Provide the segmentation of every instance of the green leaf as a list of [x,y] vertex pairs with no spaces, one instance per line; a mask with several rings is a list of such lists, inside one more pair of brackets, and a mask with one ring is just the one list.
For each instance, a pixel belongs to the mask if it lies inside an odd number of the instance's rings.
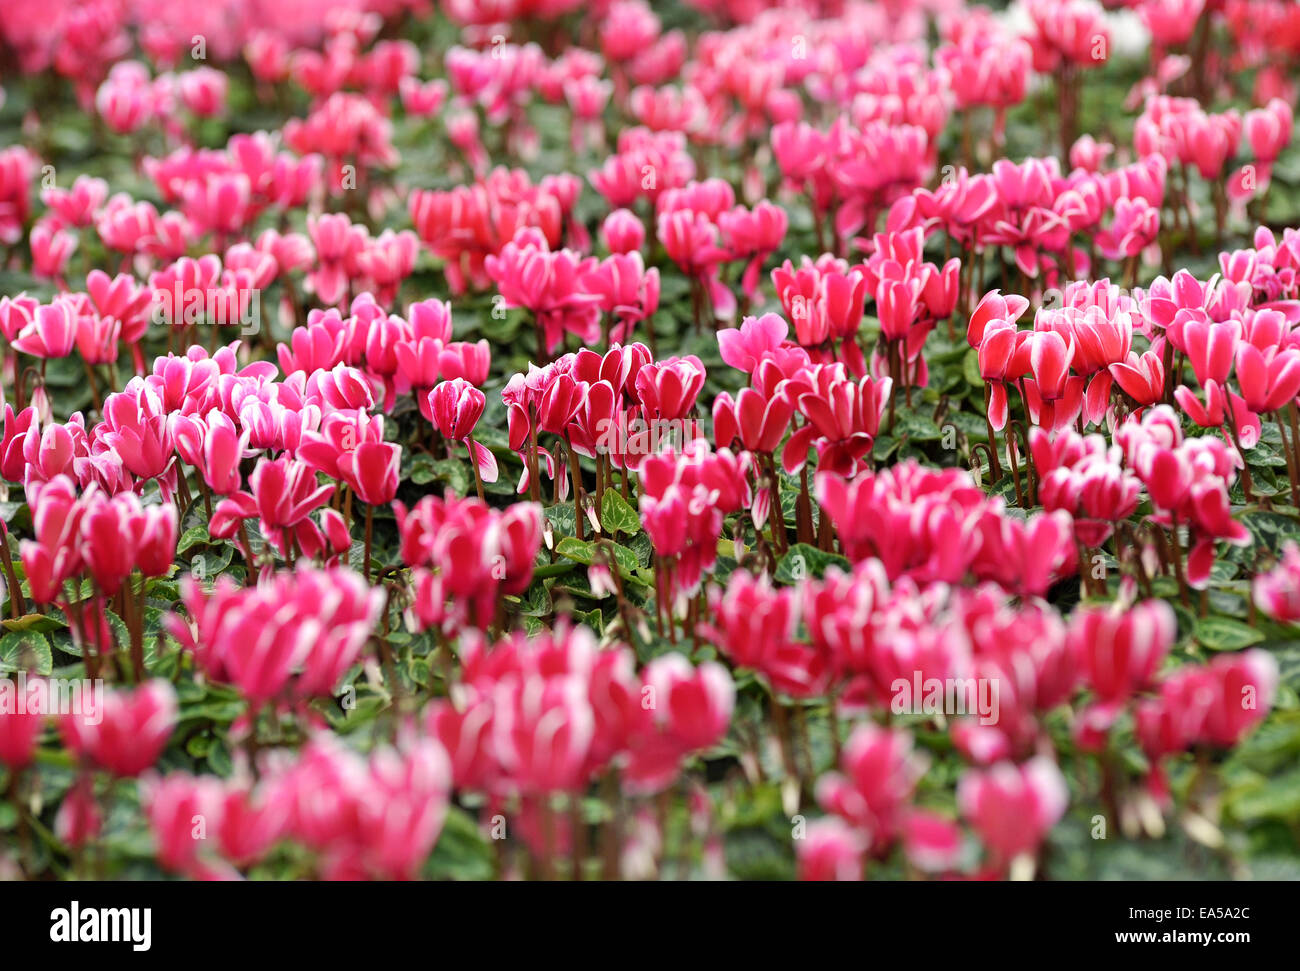
[[[560,555],[589,567],[597,558],[597,546],[589,541],[581,541],[573,537],[563,537],[557,544],[555,552]],[[599,548],[612,554],[622,576],[626,580],[642,582],[640,578],[634,575],[639,566],[635,553],[628,548],[612,543],[603,543]]]
[[1257,545],[1262,546],[1275,553],[1279,553],[1287,540],[1300,539],[1300,527],[1293,518],[1271,511],[1250,510],[1241,515],[1241,521],[1251,532]]
[[493,313],[482,319],[480,330],[483,335],[495,343],[508,344],[514,342],[524,322],[524,315],[520,313],[507,313],[503,318]]
[[640,522],[638,514],[620,494],[613,490],[606,490],[601,504],[600,519],[604,531],[612,535],[620,532],[632,535],[640,531]]
[[1264,640],[1264,634],[1252,627],[1238,621],[1216,616],[1199,618],[1194,626],[1194,638],[1208,649],[1216,651],[1228,651],[1239,650]]
[[942,431],[931,417],[914,412],[907,412],[899,411],[897,415],[897,422],[893,434],[900,439],[904,437],[913,442],[923,442],[939,440],[942,436]]
[[542,617],[550,613],[552,609],[551,599],[544,583],[533,583],[519,600],[517,611],[521,616]]
[[823,551],[809,544],[798,543],[792,546],[778,564],[775,574],[777,582],[792,584],[810,577],[821,578],[828,566],[835,565],[846,571],[850,569],[850,563],[845,557]]
[[1231,794],[1228,799],[1229,807],[1234,816],[1242,820],[1254,820],[1270,818],[1290,821],[1300,819],[1300,769],[1293,770]]
[[15,619],[6,619],[0,622],[5,630],[13,632],[23,632],[29,630],[42,633],[65,628],[67,624],[61,619],[41,614],[30,613]]
[[887,433],[883,433],[875,438],[873,446],[873,456],[877,462],[882,462],[888,458],[898,447],[900,443],[900,439]]
[[590,628],[599,636],[603,633],[604,625],[603,615],[600,609],[598,608],[587,612],[583,612],[577,611],[572,614],[572,619]]
[[50,674],[53,668],[52,650],[49,641],[44,634],[34,630],[7,633],[0,641],[0,671],[24,671],[45,676]]
[[987,423],[983,412],[977,415],[961,412],[950,413],[945,418],[945,424],[953,425],[972,443],[988,441]]
[[196,525],[186,530],[181,536],[177,545],[177,554],[183,554],[193,546],[210,544],[212,541],[206,525]]
[[1271,447],[1261,442],[1247,453],[1247,461],[1253,468],[1283,468],[1287,466],[1287,458]]
[[543,511],[544,516],[551,525],[554,535],[572,535],[576,532],[575,523],[575,514],[571,503],[561,503],[545,507]]
[[589,565],[594,562],[595,550],[593,543],[579,540],[574,537],[562,537],[557,544],[555,550],[557,554],[568,558],[585,565]]
[[[645,584],[647,581],[636,573],[641,564],[637,562],[636,554],[626,547],[613,543],[601,543],[600,549],[613,555],[620,576],[626,581]],[[596,559],[596,545],[567,535],[555,545],[555,552],[564,557],[589,567]]]
[[[438,842],[424,866],[425,876],[440,879],[475,880],[491,879],[494,871],[492,845],[472,815],[453,805],[448,811]],[[508,825],[504,818],[493,818],[493,824]],[[500,834],[504,839],[512,834],[506,829]]]
[[472,488],[471,471],[466,453],[463,461],[457,458],[440,459],[433,466],[438,478],[446,481],[457,495],[468,495]]

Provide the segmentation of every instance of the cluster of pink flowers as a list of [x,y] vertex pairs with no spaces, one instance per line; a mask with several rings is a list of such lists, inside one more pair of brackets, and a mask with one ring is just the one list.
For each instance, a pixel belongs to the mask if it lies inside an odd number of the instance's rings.
[[1187,563],[1187,580],[1193,587],[1203,587],[1208,581],[1215,554],[1215,540],[1223,539],[1240,546],[1250,543],[1250,535],[1244,524],[1232,518],[1227,487],[1233,475],[1233,455],[1218,438],[1185,438],[1173,412],[1162,406],[1145,414],[1140,424],[1131,421],[1116,431],[1115,440],[1124,451],[1127,464],[1141,480],[1157,511],[1151,521],[1174,530],[1181,524],[1188,528],[1190,546]]
[[477,500],[425,496],[409,511],[400,502],[394,505],[401,538],[401,556],[412,572],[413,603],[410,610],[420,628],[433,628],[450,637],[469,627],[484,631],[495,624],[502,594],[516,595],[526,590],[532,579],[534,562],[542,541],[541,513],[536,505],[520,503],[500,512]]
[[94,796],[95,774],[98,770],[120,779],[136,779],[156,763],[175,729],[179,716],[176,692],[169,682],[159,679],[148,680],[133,689],[115,689],[103,692],[87,687],[79,710],[52,716],[46,714],[61,688],[45,679],[31,678],[26,683],[20,705],[0,716],[0,762],[15,774],[30,767],[47,720],[55,720],[64,745],[72,756],[78,775],[56,814],[54,832],[63,843],[75,849],[98,837],[103,829],[103,814]]
[[135,133],[154,121],[171,134],[177,134],[184,126],[182,111],[195,118],[207,118],[223,115],[226,105],[228,78],[223,72],[209,67],[201,67],[176,74],[165,73],[151,79],[146,65],[133,61],[120,61],[114,65],[94,96],[96,109],[110,129],[119,134]]
[[[256,781],[244,770],[228,780],[177,772],[141,779],[141,797],[163,867],[195,878],[224,878],[258,862],[280,841],[293,840],[315,854],[318,875],[334,879],[414,877],[438,838],[452,789],[488,794],[487,815],[505,802],[519,802],[525,840],[551,852],[578,837],[567,825],[560,834],[549,828],[546,795],[577,792],[591,778],[613,767],[637,791],[656,792],[675,780],[684,757],[717,743],[730,720],[734,690],[725,668],[709,662],[694,668],[679,655],[659,658],[638,673],[630,651],[599,650],[583,629],[561,629],[543,638],[514,637],[493,647],[473,642],[463,651],[463,676],[452,698],[429,706],[422,732],[405,731],[395,747],[378,747],[366,760],[321,731],[299,753],[270,752]],[[198,610],[200,640],[213,645],[206,627],[215,626],[232,650],[201,661],[211,674],[222,664],[234,666],[234,676],[284,681],[293,657],[329,655],[324,667],[347,666],[343,653],[362,619],[343,621],[348,605],[325,602],[335,617],[322,613],[324,573],[298,572],[292,590],[222,591]],[[137,777],[154,763],[176,722],[176,699],[170,686],[157,680],[133,692],[113,692],[106,700],[100,725],[70,717],[64,724],[69,746],[86,764],[125,777]],[[59,836],[76,848],[97,837],[103,823],[87,778],[76,786],[60,811]],[[0,759],[19,769],[30,760],[41,722],[38,714],[0,718]],[[274,619],[282,639],[256,625]],[[266,608],[243,613],[253,596]],[[304,608],[316,611],[312,618],[291,616]],[[328,646],[310,643],[328,633]],[[298,688],[311,692],[304,673]]]
[[[506,405],[510,449],[521,454],[524,467],[518,490],[539,496],[541,463],[556,482],[561,499],[567,495],[565,464],[575,470],[579,455],[608,463],[608,469],[637,470],[643,458],[659,450],[663,443],[651,422],[682,423],[693,415],[706,373],[700,359],[690,356],[657,360],[644,344],[632,343],[624,345],[614,344],[603,355],[588,349],[564,355],[541,368],[531,364],[527,373],[513,374],[500,394]],[[559,438],[554,454],[539,444],[542,433]]]
[[842,116],[824,133],[806,122],[785,122],[772,128],[772,151],[788,184],[808,195],[817,218],[833,217],[834,249],[839,250],[845,241],[864,231],[869,237],[881,212],[928,181],[934,167],[933,154],[926,131],[915,125],[894,125],[876,120],[860,130]]
[[317,876],[337,880],[414,878],[439,837],[447,810],[451,779],[448,755],[433,739],[415,736],[392,747],[379,747],[364,758],[323,732],[293,755],[271,760],[256,782],[246,775],[228,780],[179,772],[149,776],[141,781],[141,800],[156,843],[159,863],[168,871],[200,879],[238,878],[237,868],[257,864],[278,842],[293,841],[315,854]]
[[219,577],[210,590],[191,576],[182,581],[182,600],[191,619],[169,618],[172,633],[209,678],[234,685],[254,707],[285,699],[299,700],[332,695],[344,673],[357,661],[384,607],[383,591],[369,587],[358,574],[345,568],[322,570],[307,568],[279,574],[257,587],[239,587],[227,577]]
[[[904,732],[864,725],[847,742],[842,759],[842,773],[824,775],[818,785],[818,801],[832,814],[811,825],[799,855],[800,876],[806,880],[861,880],[866,870],[865,861],[884,855],[895,843],[902,843],[908,862],[922,872],[957,877],[966,850],[961,829],[949,820],[913,805],[913,789],[926,767],[912,747],[911,738]],[[985,865],[976,875],[988,877],[1003,876],[1017,858],[1035,853],[1048,831],[1060,820],[1068,803],[1068,791],[1062,773],[1050,759],[1040,756],[1018,766],[1006,761],[984,770],[968,770],[958,785],[959,808],[986,847]]]
[[72,478],[61,473],[39,486],[29,488],[28,495],[36,511],[33,522],[36,539],[22,543],[21,553],[34,601],[45,605],[59,599],[64,582],[87,573],[104,594],[115,595],[137,567],[145,577],[166,575],[170,570],[176,547],[177,514],[173,506],[144,506],[132,492],[108,496],[94,482],[79,496]]
[[706,662],[694,668],[682,655],[668,655],[650,662],[639,671],[629,649],[600,650],[586,629],[558,627],[549,634],[529,639],[517,634],[490,647],[482,641],[469,641],[462,649],[462,676],[449,699],[433,702],[426,715],[426,728],[450,752],[455,787],[489,794],[489,816],[507,800],[520,800],[529,842],[546,836],[537,814],[547,814],[550,794],[582,792],[593,778],[613,767],[631,790],[658,792],[676,779],[684,757],[717,744],[727,729],[734,702],[734,687],[728,671],[717,663]]
[[[1105,280],[1092,284],[1073,283],[1063,290],[1063,307],[1039,307],[1030,331],[1017,330],[1017,320],[1029,303],[1020,296],[987,293],[971,316],[967,339],[978,351],[980,374],[988,385],[990,428],[1000,430],[1006,425],[1008,385],[1019,390],[1032,420],[1048,432],[1114,422],[1130,409],[1135,415],[1159,403],[1176,403],[1199,427],[1220,428],[1237,449],[1250,449],[1258,441],[1261,418],[1285,407],[1300,389],[1300,361],[1292,334],[1296,316],[1291,249],[1271,246],[1271,234],[1258,237],[1265,250],[1221,254],[1225,275],[1203,283],[1182,269],[1171,279],[1157,278],[1149,289],[1129,294]],[[1172,380],[1173,354],[1191,364],[1201,391]],[[1146,338],[1148,348],[1140,354],[1133,346],[1137,335]],[[1228,383],[1235,372],[1240,393]]]
[[525,227],[540,230],[548,249],[561,243],[567,213],[578,193],[560,188],[565,184],[549,178],[534,186],[525,171],[496,168],[472,185],[458,187],[448,191],[413,190],[408,198],[409,213],[418,235],[436,256],[444,261],[444,272],[453,295],[463,294],[468,287],[483,289],[492,281],[485,268],[486,257],[498,255]]
[[1012,590],[1041,596],[1056,578],[1072,574],[1077,566],[1070,516],[1059,512],[1035,513],[1026,518],[1007,516],[999,499],[988,497],[966,470],[934,470],[909,462],[875,472],[865,471],[848,480],[823,472],[817,478],[817,498],[833,523],[844,552],[852,559],[880,558],[891,577],[911,576],[923,581],[957,582],[966,577],[995,580]]
[[[953,742],[977,767],[964,771],[957,790],[958,807],[985,847],[982,875],[1003,876],[1019,855],[1034,853],[1067,806],[1068,794],[1060,769],[1040,751],[1047,742],[1037,718],[1086,687],[1094,701],[1075,720],[1075,737],[1083,750],[1101,751],[1121,713],[1132,708],[1141,746],[1151,760],[1150,793],[1160,800],[1169,799],[1160,760],[1197,744],[1233,747],[1272,707],[1278,676],[1276,661],[1264,650],[1219,658],[1207,666],[1184,666],[1163,677],[1156,674],[1174,639],[1175,617],[1163,601],[1148,601],[1121,612],[1108,607],[1080,610],[1066,624],[1042,603],[1008,606],[993,588],[979,588],[953,596],[936,589],[927,594],[902,584],[889,593],[880,574],[863,571],[831,577],[825,590],[810,590],[809,607],[824,611],[833,588],[857,587],[836,609],[841,622],[809,616],[808,629],[836,632],[838,656],[865,662],[865,682],[883,705],[911,690],[913,669],[921,674],[916,683],[997,684],[997,725],[969,716],[952,723]],[[910,806],[910,795],[922,772],[907,733],[868,725],[849,738],[842,757],[843,776],[831,773],[818,780],[818,800],[831,814],[800,847],[800,868],[805,879],[861,879],[865,862],[882,856],[900,840],[910,862],[923,871],[960,874],[966,857],[961,832],[953,822]],[[871,619],[865,631],[845,622],[864,615]],[[910,599],[917,608],[899,610]]]

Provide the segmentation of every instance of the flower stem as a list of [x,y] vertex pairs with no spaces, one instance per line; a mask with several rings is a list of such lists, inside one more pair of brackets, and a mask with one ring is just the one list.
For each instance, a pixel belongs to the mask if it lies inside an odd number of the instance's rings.
[[371,556],[373,536],[373,518],[374,508],[372,504],[367,504],[366,509],[363,572],[364,579],[369,583],[371,574]]

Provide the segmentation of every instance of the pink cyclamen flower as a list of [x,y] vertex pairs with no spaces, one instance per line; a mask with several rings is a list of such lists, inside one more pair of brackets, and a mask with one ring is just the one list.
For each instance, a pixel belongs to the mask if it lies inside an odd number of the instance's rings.
[[1107,608],[1094,608],[1077,611],[1070,623],[1070,645],[1079,667],[1092,690],[1102,701],[1122,701],[1150,684],[1161,662],[1173,645],[1177,624],[1172,609],[1163,601],[1151,600],[1121,612]]
[[803,839],[798,845],[798,879],[805,881],[860,881],[863,875],[864,840],[858,832],[838,818],[830,817],[809,824]]
[[361,500],[372,506],[385,504],[392,501],[395,496],[399,482],[399,467],[401,455],[401,446],[385,442],[366,442],[339,458],[339,471],[345,483],[349,485]]
[[152,772],[141,778],[139,785],[141,803],[154,839],[156,860],[166,869],[176,873],[197,874],[200,853],[205,843],[195,825],[197,819],[218,821],[220,811],[221,781],[213,776],[193,776],[187,773],[175,772],[162,777]]
[[228,83],[226,72],[205,66],[181,73],[177,79],[177,86],[181,100],[189,111],[198,117],[215,117],[225,111]]
[[36,308],[33,320],[20,331],[13,341],[15,349],[39,358],[61,358],[69,355],[76,343],[79,315],[76,302],[66,297],[58,297],[53,303]]
[[1036,851],[1049,831],[1063,815],[1068,803],[1069,793],[1060,769],[1048,758],[1040,756],[1020,766],[1005,762],[983,770],[969,769],[958,782],[957,798],[960,811],[972,824],[997,865],[1005,867],[1019,855]]
[[923,773],[923,766],[912,749],[912,740],[907,734],[868,723],[856,729],[846,744],[841,759],[841,773],[829,773],[817,781],[818,803],[854,826],[873,849],[881,849],[890,845],[899,834],[917,781]]
[[602,224],[601,235],[611,253],[624,254],[640,250],[645,241],[645,227],[638,217],[628,209],[621,208],[613,211],[607,216]]
[[[31,763],[44,725],[45,715],[40,702],[44,685],[38,683],[38,679],[30,678],[26,686],[26,697],[19,698],[16,684],[10,683],[7,702],[0,710],[0,763],[8,767],[11,773],[23,769]],[[0,535],[0,541],[7,541],[7,537]]]
[[1277,411],[1295,399],[1300,390],[1300,349],[1291,348],[1281,349],[1270,347],[1262,350],[1248,341],[1242,341],[1237,345],[1236,366],[1239,385],[1247,407],[1256,413],[1265,414]]
[[1096,241],[1101,254],[1109,259],[1118,261],[1137,256],[1157,238],[1160,225],[1160,209],[1151,205],[1143,198],[1130,199],[1120,198],[1115,203],[1113,219],[1110,227],[1097,234]]
[[56,228],[49,223],[43,221],[37,223],[32,229],[29,239],[33,261],[33,275],[43,279],[61,279],[67,267],[68,261],[78,245],[78,237],[68,230]]
[[1288,542],[1283,551],[1282,559],[1272,570],[1258,575],[1253,582],[1253,596],[1258,605],[1268,616],[1285,623],[1295,623],[1300,621],[1300,546],[1293,542]]
[[471,460],[475,462],[483,481],[495,482],[498,476],[498,469],[495,457],[489,449],[475,441],[472,436],[474,428],[482,414],[486,401],[484,394],[462,377],[438,384],[427,396],[427,406],[431,419],[442,435],[450,441],[465,442],[471,453]]
[[66,744],[74,752],[121,777],[134,777],[154,765],[166,744],[176,723],[178,712],[176,693],[169,682],[156,678],[134,689],[115,689],[104,693],[98,721],[87,711],[65,716],[62,727]]
[[213,409],[204,420],[196,417],[178,416],[174,429],[176,448],[184,461],[200,472],[206,485],[217,495],[225,496],[239,490],[242,481],[239,464],[249,450],[250,429],[238,430],[234,422],[224,413]]

